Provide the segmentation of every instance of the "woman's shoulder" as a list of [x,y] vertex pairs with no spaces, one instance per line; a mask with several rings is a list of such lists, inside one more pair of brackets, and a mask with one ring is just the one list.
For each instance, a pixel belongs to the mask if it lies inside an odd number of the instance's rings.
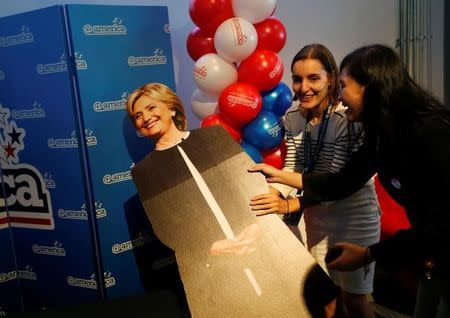
[[340,102],[335,108],[332,113],[330,117],[330,125],[336,128],[337,129],[343,129],[347,127],[348,125],[348,121],[345,113],[346,109]]
[[283,122],[286,129],[292,132],[296,132],[297,131],[299,132],[303,130],[305,125],[306,124],[305,119],[302,115],[298,106],[296,105],[292,105],[285,113],[283,117]]
[[299,116],[302,117],[300,110],[298,106],[293,104],[286,110],[284,117],[286,119],[290,118],[295,119],[299,117]]
[[345,112],[347,108],[340,103],[334,107],[333,116],[335,120],[340,121],[346,121],[346,116]]

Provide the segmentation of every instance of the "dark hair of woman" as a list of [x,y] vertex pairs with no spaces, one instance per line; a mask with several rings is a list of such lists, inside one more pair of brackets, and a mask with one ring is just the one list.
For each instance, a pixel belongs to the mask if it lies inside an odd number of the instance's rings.
[[380,128],[387,130],[390,136],[395,138],[410,131],[414,124],[420,121],[423,116],[433,114],[437,115],[447,111],[439,101],[412,80],[399,56],[392,48],[378,44],[360,47],[346,56],[341,63],[340,68],[341,73],[345,68],[347,73],[360,84],[365,86],[362,118],[366,132],[380,133]]

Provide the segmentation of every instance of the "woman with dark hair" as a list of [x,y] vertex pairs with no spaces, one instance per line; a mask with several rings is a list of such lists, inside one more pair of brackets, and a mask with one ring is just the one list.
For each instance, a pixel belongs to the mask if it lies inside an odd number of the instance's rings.
[[[338,79],[338,69],[330,51],[321,44],[311,44],[302,48],[293,58],[291,66],[294,99],[299,100],[285,113],[284,120],[286,135],[287,154],[283,170],[307,173],[335,172],[341,169],[354,151],[360,146],[362,125],[358,123],[349,125],[345,115],[345,109],[338,101],[339,84]],[[366,296],[373,291],[373,268],[375,264],[371,264],[372,270],[367,275],[362,268],[347,273],[326,269],[325,257],[328,248],[341,241],[347,241],[364,246],[368,246],[379,241],[380,231],[380,217],[373,180],[367,180],[357,192],[347,198],[331,202],[323,202],[328,200],[324,200],[303,210],[305,231],[297,219],[292,226],[299,227],[303,242],[317,262],[329,275],[341,290],[340,300],[344,311],[351,317],[373,317],[373,312]],[[270,193],[260,195],[253,198],[251,205],[258,215],[273,213],[291,216],[293,212],[299,211],[298,200],[287,196],[294,189],[280,184],[272,184]],[[327,312],[334,313],[335,301],[327,307]]]
[[405,208],[412,225],[410,229],[398,231],[395,235],[381,242],[365,247],[349,243],[338,243],[332,251],[337,251],[327,264],[327,268],[345,271],[361,268],[368,269],[368,265],[375,260],[380,264],[397,267],[414,265],[421,272],[415,317],[450,317],[450,255],[447,251],[450,232],[450,147],[444,145],[450,141],[450,112],[430,94],[412,80],[398,55],[389,47],[382,45],[371,45],[359,48],[348,55],[342,60],[340,77],[341,89],[339,98],[347,108],[347,118],[351,121],[361,121],[365,129],[364,143],[343,169],[336,173],[326,174],[297,174],[280,171],[264,165],[258,165],[250,170],[265,172],[268,182],[279,182],[303,189],[302,206],[307,206],[313,202],[340,199],[353,193],[376,173],[388,193]]

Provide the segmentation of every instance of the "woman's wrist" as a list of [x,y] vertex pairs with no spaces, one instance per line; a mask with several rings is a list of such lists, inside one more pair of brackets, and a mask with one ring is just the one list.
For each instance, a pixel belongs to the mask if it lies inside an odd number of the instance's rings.
[[368,247],[366,247],[364,251],[363,267],[364,273],[364,280],[370,272],[370,266],[369,266],[374,260],[370,252],[370,248]]
[[300,204],[298,198],[288,198],[290,199],[286,199],[286,214],[296,213],[296,212],[300,211]]
[[370,247],[366,247],[365,254],[365,263],[364,265],[372,263],[372,262],[376,260],[374,259],[370,250]]

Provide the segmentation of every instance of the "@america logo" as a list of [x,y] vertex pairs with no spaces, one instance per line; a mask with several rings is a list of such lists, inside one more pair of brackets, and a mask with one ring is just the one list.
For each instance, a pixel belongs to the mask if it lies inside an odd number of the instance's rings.
[[10,109],[3,107],[0,102],[0,142],[2,147],[0,150],[0,162],[2,170],[2,178],[5,192],[0,192],[0,229],[8,227],[8,217],[11,227],[42,229],[50,230],[54,229],[54,221],[50,194],[45,185],[45,181],[40,171],[32,165],[20,162],[20,152],[25,149],[24,139],[26,135],[25,129],[18,127],[15,121],[10,121]]

